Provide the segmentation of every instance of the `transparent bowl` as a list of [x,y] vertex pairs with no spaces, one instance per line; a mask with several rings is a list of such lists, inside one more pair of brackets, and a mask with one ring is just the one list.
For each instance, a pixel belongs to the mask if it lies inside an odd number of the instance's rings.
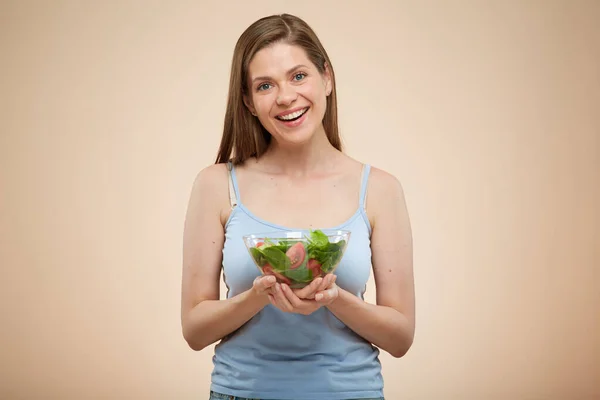
[[292,288],[301,288],[306,286],[317,277],[332,273],[336,270],[345,253],[351,232],[344,230],[303,230],[301,231],[274,231],[243,236],[244,242],[254,263],[263,275],[269,274],[276,276],[278,282],[287,284]]

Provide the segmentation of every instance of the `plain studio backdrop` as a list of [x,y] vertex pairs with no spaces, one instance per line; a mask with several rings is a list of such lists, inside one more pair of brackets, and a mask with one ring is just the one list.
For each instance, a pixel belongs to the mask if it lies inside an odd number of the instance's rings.
[[[382,354],[387,400],[591,400],[600,398],[600,1],[266,1],[5,1],[0,2],[0,311],[0,399],[207,399],[213,347],[194,353],[182,338],[179,315],[183,220],[193,179],[200,169],[213,162],[221,135],[232,52],[236,39],[251,22],[265,15],[286,12],[303,17],[324,41],[337,75],[341,129],[348,154],[394,173],[403,183],[413,225],[417,323],[414,347],[401,360]],[[375,301],[372,278],[365,298]]]

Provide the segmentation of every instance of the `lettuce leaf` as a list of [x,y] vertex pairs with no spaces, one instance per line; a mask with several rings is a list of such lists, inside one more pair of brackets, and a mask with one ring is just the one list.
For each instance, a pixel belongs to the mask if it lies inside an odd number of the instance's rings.
[[346,241],[342,240],[336,243],[330,243],[326,235],[321,230],[316,230],[311,232],[310,236],[308,238],[309,243],[307,247],[308,257],[317,260],[321,266],[321,270],[325,273],[329,273],[340,260],[344,246],[346,245]]

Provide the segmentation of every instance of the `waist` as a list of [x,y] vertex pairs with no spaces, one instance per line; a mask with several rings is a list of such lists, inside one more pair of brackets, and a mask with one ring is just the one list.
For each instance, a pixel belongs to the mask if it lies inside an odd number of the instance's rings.
[[212,383],[218,390],[229,389],[228,394],[243,397],[293,399],[310,390],[308,398],[316,399],[358,398],[382,396],[383,383],[379,358],[379,350],[349,329],[329,311],[323,308],[308,316],[284,313],[269,305],[247,323],[215,347],[214,364]]

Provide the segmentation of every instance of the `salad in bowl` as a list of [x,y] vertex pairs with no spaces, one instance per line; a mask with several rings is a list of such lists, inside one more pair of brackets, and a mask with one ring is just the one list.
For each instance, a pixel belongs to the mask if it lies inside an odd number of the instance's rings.
[[274,275],[279,283],[285,283],[292,288],[300,288],[304,287],[317,277],[322,277],[335,271],[344,255],[349,240],[351,235],[350,231],[340,230],[302,230],[298,231],[277,231],[265,233],[253,234],[243,236],[244,242],[254,263],[264,275]]

